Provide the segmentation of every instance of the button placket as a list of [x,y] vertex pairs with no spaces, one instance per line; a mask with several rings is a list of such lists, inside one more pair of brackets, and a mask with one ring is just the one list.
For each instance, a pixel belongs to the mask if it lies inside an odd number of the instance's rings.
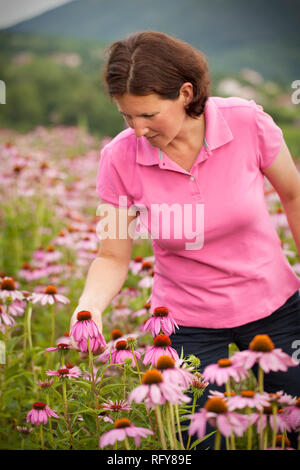
[[159,160],[160,158],[159,167],[166,170],[168,170],[175,171],[181,173],[190,175],[189,174],[188,172],[187,172],[182,168],[175,162],[174,162],[170,159],[164,159],[162,152],[159,148]]

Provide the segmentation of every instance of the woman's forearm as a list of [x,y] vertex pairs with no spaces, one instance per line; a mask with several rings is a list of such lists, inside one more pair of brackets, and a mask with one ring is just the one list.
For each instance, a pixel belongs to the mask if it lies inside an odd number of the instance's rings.
[[286,202],[282,202],[285,211],[289,226],[291,231],[298,251],[298,255],[300,256],[300,197],[299,197]]
[[116,258],[112,257],[104,257],[100,256],[94,259],[89,268],[84,289],[79,301],[79,305],[96,309],[102,313],[107,307],[111,301],[120,291],[126,279],[128,271],[128,266],[123,263]]

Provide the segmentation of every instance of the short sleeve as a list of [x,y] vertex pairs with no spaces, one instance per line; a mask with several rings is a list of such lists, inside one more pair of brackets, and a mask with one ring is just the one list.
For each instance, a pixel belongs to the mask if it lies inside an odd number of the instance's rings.
[[264,111],[262,106],[257,104],[252,101],[255,105],[255,113],[257,129],[258,141],[258,150],[259,166],[261,170],[265,169],[273,163],[279,153],[283,143],[283,135],[282,131],[279,126],[275,123],[272,117]]
[[96,191],[102,202],[106,202],[118,207],[127,208],[134,204],[132,198],[127,192],[121,177],[113,161],[109,148],[107,146],[102,150],[98,170],[96,187]]

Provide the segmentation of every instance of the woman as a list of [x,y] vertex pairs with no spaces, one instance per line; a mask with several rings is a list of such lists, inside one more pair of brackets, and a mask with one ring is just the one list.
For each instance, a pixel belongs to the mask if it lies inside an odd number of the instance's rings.
[[[202,368],[228,356],[228,344],[235,342],[240,349],[246,349],[254,336],[261,333],[268,334],[276,346],[293,355],[292,343],[300,337],[300,282],[282,252],[280,240],[270,220],[264,197],[264,175],[279,193],[299,254],[300,250],[300,178],[279,128],[260,105],[240,98],[209,97],[209,76],[204,56],[190,45],[159,32],[140,32],[111,45],[105,75],[108,91],[129,127],[116,137],[102,150],[96,190],[108,210],[113,210],[116,216],[117,234],[102,238],[99,255],[90,267],[84,291],[72,318],[72,324],[78,310],[90,310],[101,330],[101,314],[122,287],[127,275],[134,236],[120,236],[122,219],[128,229],[135,222],[138,209],[141,223],[151,233],[155,260],[155,272],[151,300],[151,311],[158,306],[166,306],[180,328],[171,337],[173,347],[185,355],[194,354],[200,358]],[[276,373],[266,375],[265,386],[266,391],[284,390],[294,396],[300,393],[299,367],[292,367],[286,374]]]

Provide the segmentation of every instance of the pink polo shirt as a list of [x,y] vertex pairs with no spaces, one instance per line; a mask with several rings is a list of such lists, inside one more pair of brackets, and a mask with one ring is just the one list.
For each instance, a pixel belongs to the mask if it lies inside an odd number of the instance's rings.
[[259,104],[239,98],[209,97],[205,109],[205,144],[201,149],[190,171],[186,171],[157,148],[153,147],[144,137],[136,138],[132,129],[127,129],[116,136],[102,151],[97,178],[97,193],[102,201],[118,206],[133,206],[139,210],[141,226],[151,235],[155,259],[154,276],[151,298],[151,313],[157,306],[166,306],[177,325],[214,328],[235,327],[267,316],[281,306],[294,293],[300,288],[300,278],[296,275],[282,251],[280,240],[270,218],[264,195],[264,176],[262,170],[272,164],[279,152],[283,141],[282,131]]

